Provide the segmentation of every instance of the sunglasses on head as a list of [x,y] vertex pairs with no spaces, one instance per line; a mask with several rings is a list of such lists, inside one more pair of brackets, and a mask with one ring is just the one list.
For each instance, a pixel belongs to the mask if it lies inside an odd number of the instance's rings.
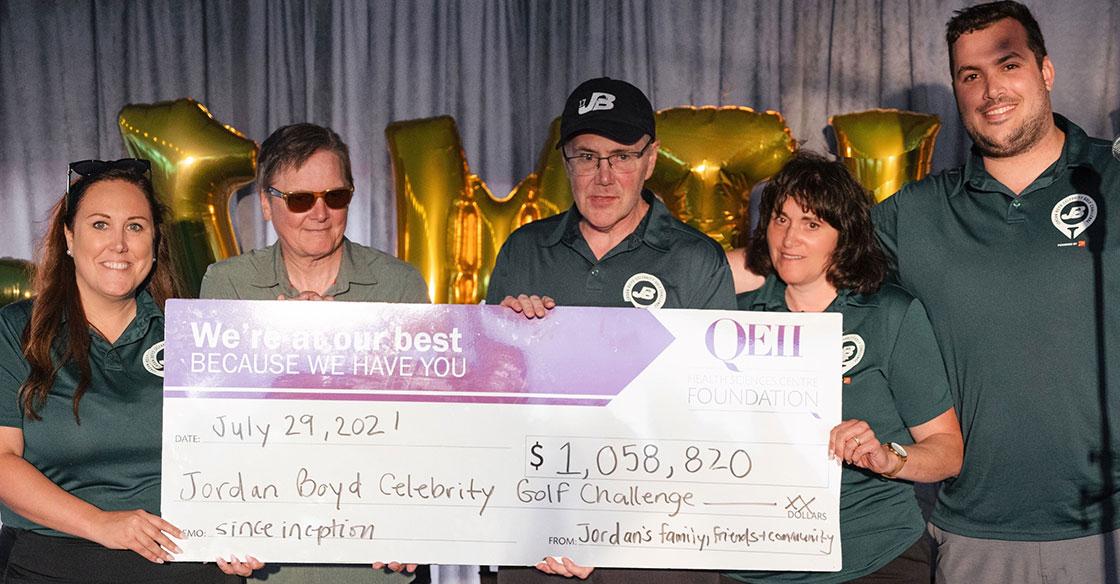
[[314,205],[318,198],[322,198],[327,206],[332,209],[339,210],[346,208],[352,199],[353,187],[338,188],[322,191],[307,191],[283,192],[269,185],[265,191],[270,195],[284,199],[288,210],[294,213],[303,213],[309,211]]
[[119,170],[142,174],[150,178],[151,165],[147,159],[125,158],[120,160],[108,161],[89,159],[70,163],[68,170],[68,185],[66,191],[67,205],[73,204],[71,191],[71,187],[83,178],[95,177],[113,170]]

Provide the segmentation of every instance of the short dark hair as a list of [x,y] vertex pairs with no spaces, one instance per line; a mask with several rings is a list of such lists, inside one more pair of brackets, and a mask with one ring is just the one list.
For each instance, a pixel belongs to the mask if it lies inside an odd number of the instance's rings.
[[1008,18],[1014,19],[1022,25],[1027,34],[1027,44],[1035,56],[1037,63],[1041,67],[1043,60],[1047,55],[1044,39],[1038,23],[1027,7],[1013,0],[1001,0],[999,1],[979,4],[955,11],[953,16],[946,25],[946,39],[951,61],[953,45],[962,35],[986,28],[998,21]]
[[342,140],[339,135],[329,128],[309,123],[298,123],[281,127],[273,132],[262,144],[257,159],[257,189],[262,190],[270,186],[276,174],[287,168],[298,168],[317,152],[323,150],[335,153],[340,162],[348,186],[354,186],[348,146]]
[[826,276],[829,283],[839,289],[848,289],[856,293],[869,294],[879,290],[889,270],[888,258],[876,240],[869,213],[873,203],[870,193],[859,184],[844,165],[814,153],[802,151],[794,155],[778,173],[772,177],[762,191],[759,208],[759,221],[751,236],[746,262],[748,268],[756,274],[767,276],[774,272],[767,240],[767,230],[771,220],[781,209],[787,199],[792,198],[805,209],[812,212],[839,232],[838,241]]

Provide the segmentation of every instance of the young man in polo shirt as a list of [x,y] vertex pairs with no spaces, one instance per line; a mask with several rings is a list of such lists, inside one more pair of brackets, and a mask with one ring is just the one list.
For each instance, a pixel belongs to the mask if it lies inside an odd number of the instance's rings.
[[1120,309],[1120,241],[1115,214],[1120,211],[1120,164],[1111,157],[1108,142],[1089,138],[1079,127],[1051,111],[1050,92],[1056,76],[1036,21],[1025,7],[1015,2],[994,2],[959,10],[947,25],[954,92],[961,118],[975,145],[966,166],[914,183],[873,209],[879,239],[897,258],[897,279],[925,304],[944,356],[965,438],[964,465],[959,477],[945,482],[932,518],[931,532],[939,545],[938,583],[1117,582],[1120,531]]
[[[730,271],[722,248],[705,235],[674,218],[643,184],[653,172],[658,150],[652,106],[641,90],[623,81],[601,78],[584,82],[569,96],[561,120],[561,137],[558,147],[563,150],[574,203],[567,212],[523,226],[510,235],[500,252],[488,288],[487,303],[504,305],[530,318],[543,317],[554,305],[658,308],[736,309]],[[594,572],[594,581],[601,583],[714,583],[722,580],[718,572],[602,569]],[[497,577],[501,584],[560,581],[567,577],[588,578],[591,568],[549,558],[532,568],[503,568]]]

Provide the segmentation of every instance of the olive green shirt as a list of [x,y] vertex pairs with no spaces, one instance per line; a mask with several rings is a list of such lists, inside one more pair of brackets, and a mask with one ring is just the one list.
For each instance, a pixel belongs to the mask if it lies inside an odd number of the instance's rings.
[[[409,264],[380,251],[353,243],[344,238],[342,246],[343,255],[336,282],[325,292],[337,301],[370,302],[429,303],[427,286],[418,271]],[[200,298],[255,300],[274,300],[281,294],[292,298],[300,293],[290,285],[279,242],[269,246],[210,265],[203,279]],[[405,584],[414,578],[410,575],[375,571],[370,566],[272,563],[256,571],[248,581],[278,584]]]
[[[896,442],[905,446],[915,442],[908,429],[928,422],[953,407],[945,368],[923,305],[902,289],[888,284],[875,294],[863,295],[841,290],[826,311],[843,315],[842,418],[865,420],[881,443]],[[841,572],[813,572],[733,573],[729,576],[745,582],[797,582],[822,584],[848,581],[875,572],[903,553],[921,537],[926,527],[911,482],[892,479],[846,464],[841,474],[840,523],[843,562]],[[772,274],[760,289],[740,295],[737,302],[744,311],[789,312],[785,299],[786,285]]]
[[[325,293],[337,300],[369,302],[429,303],[427,286],[417,270],[409,264],[378,250],[350,242],[344,238],[342,245],[342,257],[336,281]],[[275,300],[282,294],[288,297],[295,297],[301,292],[293,288],[289,280],[280,245],[279,242],[265,248],[259,249],[213,264],[208,268],[201,285],[200,298],[242,299],[247,300]]]
[[1111,155],[1109,142],[1091,138],[1061,115],[1054,118],[1066,139],[1059,159],[1017,196],[986,172],[982,158],[974,152],[965,166],[907,186],[872,210],[879,239],[897,260],[897,280],[926,306],[945,361],[964,436],[965,453],[961,476],[945,481],[931,521],[945,531],[971,537],[1010,540],[1059,540],[1093,535],[1120,528],[1120,248],[1120,164]]
[[[31,315],[32,300],[17,302],[0,309],[0,425],[22,429],[25,450],[22,457],[63,490],[105,511],[140,509],[159,515],[160,505],[164,316],[149,294],[142,292],[137,297],[137,315],[113,344],[91,331],[89,354],[92,380],[79,404],[80,426],[75,419],[71,403],[80,373],[74,364],[61,368],[43,406],[37,411],[42,419],[34,422],[24,416],[19,396],[21,387],[30,373],[30,366],[23,355],[21,338]],[[69,536],[34,523],[3,507],[3,524],[54,536]]]

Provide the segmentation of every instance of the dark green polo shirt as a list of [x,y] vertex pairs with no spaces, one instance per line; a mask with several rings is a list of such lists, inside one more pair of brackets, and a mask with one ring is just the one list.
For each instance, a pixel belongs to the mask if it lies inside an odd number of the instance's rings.
[[[915,442],[907,429],[928,422],[953,406],[944,367],[924,306],[902,289],[888,284],[874,295],[851,294],[843,289],[825,312],[841,313],[843,320],[844,377],[841,418],[865,420],[882,443],[895,442],[905,445]],[[842,471],[840,510],[843,568],[836,573],[809,572],[737,573],[729,576],[747,582],[805,582],[822,583],[843,582],[877,571],[913,545],[924,532],[924,521],[911,483],[887,478],[847,464]],[[738,295],[739,309],[769,312],[789,312],[785,299],[786,285],[771,274],[759,290]]]
[[[114,344],[91,332],[90,355],[92,381],[80,403],[81,425],[76,423],[72,410],[72,399],[79,375],[76,366],[62,367],[43,407],[38,411],[42,421],[24,419],[18,394],[31,369],[23,356],[20,340],[31,313],[32,299],[0,308],[0,426],[22,428],[24,441],[24,458],[63,490],[105,511],[140,509],[159,515],[160,497],[164,317],[150,296],[144,291],[137,298],[137,315]],[[56,536],[67,535],[36,525],[4,507],[3,524]]]
[[506,295],[533,294],[550,296],[560,305],[579,306],[716,309],[734,309],[735,301],[731,275],[723,249],[707,236],[673,217],[665,206],[647,190],[642,195],[651,207],[634,232],[597,260],[579,229],[580,214],[574,205],[564,213],[527,224],[511,234],[500,251],[488,286],[487,304],[498,304]]
[[942,529],[965,536],[1011,540],[1058,540],[1098,534],[1120,527],[1120,248],[1120,163],[1112,158],[1109,143],[1091,138],[1061,115],[1054,119],[1067,138],[1059,159],[1017,197],[985,171],[980,156],[974,153],[964,167],[913,183],[872,210],[879,239],[897,259],[897,280],[925,304],[944,357],[966,444],[962,475],[944,483],[932,521]]
[[[428,288],[418,271],[409,264],[378,250],[350,242],[344,238],[342,245],[342,257],[336,281],[325,293],[337,300],[368,302],[429,303]],[[259,300],[276,300],[280,293],[292,298],[300,293],[290,283],[279,242],[265,248],[259,249],[210,265],[202,281],[200,298]]]

